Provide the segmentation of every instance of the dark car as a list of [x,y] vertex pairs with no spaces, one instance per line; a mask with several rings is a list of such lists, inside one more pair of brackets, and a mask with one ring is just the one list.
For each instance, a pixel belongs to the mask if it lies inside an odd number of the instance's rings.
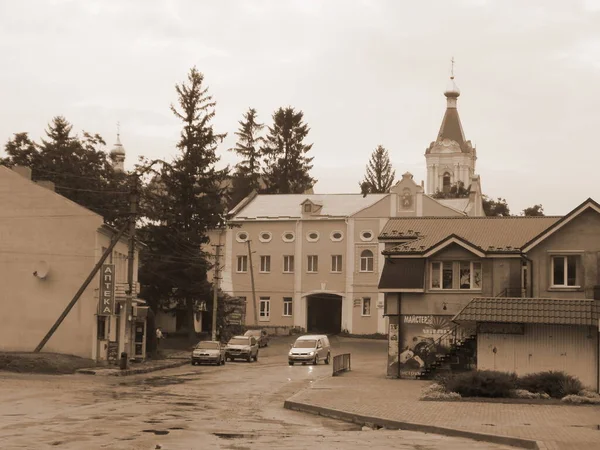
[[244,336],[251,336],[256,338],[258,342],[259,348],[268,346],[269,341],[269,337],[266,330],[252,329],[254,330],[249,330],[245,332]]
[[226,360],[225,353],[225,347],[219,341],[201,341],[196,345],[192,351],[191,360],[191,364],[194,365],[202,363],[211,363],[217,365],[224,365]]
[[258,350],[259,352],[258,342],[256,338],[252,336],[234,336],[228,343],[225,349],[225,357],[232,361],[235,359],[243,359],[249,362],[253,360],[258,361]]

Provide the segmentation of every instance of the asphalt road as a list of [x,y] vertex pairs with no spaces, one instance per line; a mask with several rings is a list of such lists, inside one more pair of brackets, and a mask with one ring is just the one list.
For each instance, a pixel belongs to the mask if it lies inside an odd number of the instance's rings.
[[[287,365],[287,352],[291,338],[274,339],[270,346],[260,350],[258,362],[228,362],[223,366],[184,366],[179,368],[130,377],[105,377],[86,375],[47,376],[0,373],[0,449],[157,449],[230,449],[234,450],[275,449],[387,449],[391,448],[428,450],[447,449],[501,450],[507,447],[461,439],[404,431],[377,430],[363,431],[356,425],[283,409],[283,400],[322,377],[331,376],[331,365]],[[340,339],[333,337],[333,354],[351,351],[355,367],[365,364],[380,364],[385,370],[386,342],[351,339]]]

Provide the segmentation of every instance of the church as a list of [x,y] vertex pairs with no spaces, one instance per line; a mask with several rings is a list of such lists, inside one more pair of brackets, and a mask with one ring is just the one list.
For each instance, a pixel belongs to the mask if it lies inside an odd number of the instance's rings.
[[309,332],[338,333],[342,332],[359,335],[388,334],[388,321],[384,314],[384,293],[377,288],[384,266],[385,243],[377,239],[390,218],[431,217],[484,217],[480,178],[476,173],[476,149],[465,137],[457,107],[460,92],[452,76],[445,91],[446,109],[437,137],[426,149],[427,182],[416,183],[411,173],[404,173],[388,193],[363,195],[359,193],[267,195],[252,193],[230,211],[230,228],[212,231],[210,245],[221,245],[222,261],[221,291],[242,299],[245,306],[242,322],[247,326],[264,328],[273,333],[289,333],[291,329]]

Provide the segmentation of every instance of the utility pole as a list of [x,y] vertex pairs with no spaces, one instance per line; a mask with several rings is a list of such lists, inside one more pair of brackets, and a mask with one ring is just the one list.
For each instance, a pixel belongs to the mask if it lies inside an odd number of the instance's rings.
[[138,179],[136,174],[131,174],[130,204],[129,225],[128,277],[128,290],[126,294],[125,320],[123,325],[125,329],[125,341],[123,344],[124,353],[128,353],[124,343],[131,344],[132,339],[131,332],[131,324],[128,322],[133,319],[132,303],[135,291],[134,278],[135,246],[136,223],[138,196]]
[[215,256],[215,260],[213,282],[213,300],[212,323],[212,341],[216,341],[217,338],[216,333],[217,329],[218,297],[218,293],[220,285],[220,250],[222,246],[221,244],[213,245],[216,249]]
[[248,253],[248,261],[250,270],[252,294],[253,300],[254,322],[255,326],[259,325],[258,324],[258,313],[257,308],[256,297],[254,277],[252,258],[251,241],[247,239]]

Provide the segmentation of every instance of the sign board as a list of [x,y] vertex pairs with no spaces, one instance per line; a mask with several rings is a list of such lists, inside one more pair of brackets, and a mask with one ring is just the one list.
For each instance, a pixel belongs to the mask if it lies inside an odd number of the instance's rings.
[[478,333],[499,334],[524,334],[524,324],[520,323],[498,323],[484,322],[478,324]]
[[115,264],[104,264],[100,271],[100,283],[98,309],[98,315],[103,316],[115,315]]
[[118,342],[114,341],[109,341],[108,343],[107,356],[107,360],[112,361],[116,361],[118,358]]

